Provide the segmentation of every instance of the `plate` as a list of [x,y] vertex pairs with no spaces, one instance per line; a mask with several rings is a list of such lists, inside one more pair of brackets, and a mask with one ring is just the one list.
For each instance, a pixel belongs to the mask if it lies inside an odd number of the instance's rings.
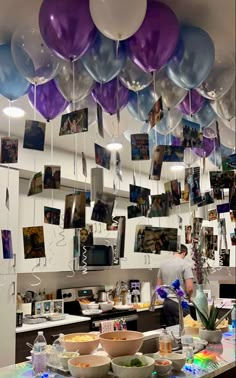
[[82,314],[85,315],[97,315],[102,313],[103,311],[99,309],[84,309],[86,310],[82,310]]
[[133,308],[133,306],[131,305],[117,305],[113,307],[117,310],[128,310]]

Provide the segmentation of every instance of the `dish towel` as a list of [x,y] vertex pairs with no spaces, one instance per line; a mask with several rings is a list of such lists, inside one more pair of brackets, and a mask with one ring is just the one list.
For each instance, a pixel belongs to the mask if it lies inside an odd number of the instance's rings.
[[112,320],[108,320],[106,321],[102,321],[100,327],[100,331],[101,333],[108,332],[113,332],[114,330],[114,321]]

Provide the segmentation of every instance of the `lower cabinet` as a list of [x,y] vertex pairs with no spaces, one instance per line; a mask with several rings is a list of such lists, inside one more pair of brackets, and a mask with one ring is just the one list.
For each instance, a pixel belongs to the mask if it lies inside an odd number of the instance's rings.
[[[90,332],[90,321],[85,322],[70,324],[62,326],[47,328],[43,329],[44,335],[46,339],[48,344],[52,344],[57,337],[61,333],[66,334],[73,333],[86,332]],[[25,361],[26,361],[26,357],[30,355],[30,350],[26,343],[27,342],[33,344],[38,332],[37,330],[33,331],[19,333],[16,333],[16,359],[15,363],[19,363]]]
[[163,309],[161,308],[162,309],[157,309],[153,312],[147,311],[149,310],[145,311],[138,312],[138,319],[137,330],[141,332],[144,332],[153,330],[161,328],[161,327],[163,323],[162,318],[163,320]]

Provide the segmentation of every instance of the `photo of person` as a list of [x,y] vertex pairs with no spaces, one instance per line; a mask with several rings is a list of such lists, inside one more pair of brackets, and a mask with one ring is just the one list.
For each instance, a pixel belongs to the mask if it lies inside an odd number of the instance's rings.
[[23,235],[24,251],[24,255],[25,259],[38,258],[45,257],[45,253],[44,236],[43,227],[41,226],[37,226],[39,227],[27,227],[23,228]]
[[43,191],[42,176],[42,172],[37,172],[39,173],[34,174],[29,183],[29,188],[28,193],[27,195],[29,196],[41,193]]
[[112,217],[112,222],[111,224],[107,224],[107,230],[110,231],[117,231],[118,229],[118,227],[120,216],[114,216],[116,217]]
[[85,246],[92,246],[93,244],[93,225],[91,224],[86,224],[86,226],[80,229],[79,233],[80,237],[80,251],[82,251],[82,247]]
[[64,312],[64,305],[63,300],[53,300],[53,312],[56,313],[63,314]]
[[50,301],[42,301],[43,314],[51,314],[53,311],[52,302]]
[[230,218],[231,222],[236,222],[236,210],[232,210],[231,212],[230,210]]
[[110,168],[111,152],[105,148],[95,143],[94,145],[95,147],[95,160],[96,164],[101,166],[109,170]]
[[80,228],[85,227],[85,213],[86,199],[85,192],[76,192],[78,193],[66,195],[65,200],[64,224],[64,228],[67,229],[76,228]]
[[34,313],[35,315],[39,315],[43,314],[42,306],[42,302],[35,302],[34,309]]
[[[177,251],[177,234],[178,230],[174,228],[169,228],[155,227],[149,226],[144,229],[144,233],[143,246],[145,252],[148,253],[156,253],[158,247],[158,251],[173,251],[171,252]],[[155,243],[159,242],[159,244]],[[160,248],[159,246],[160,243]]]
[[104,138],[103,121],[103,111],[101,106],[97,103],[97,118],[98,132],[101,137]]
[[25,128],[23,144],[23,148],[36,150],[40,151],[44,151],[45,137],[45,133],[46,123],[41,122],[33,120],[26,120],[25,124]]
[[155,146],[153,149],[151,164],[149,176],[149,179],[156,180],[160,180],[161,176],[162,165],[163,161],[164,153],[164,146]]
[[150,202],[149,201],[150,189],[134,185],[130,184],[129,186],[130,190],[130,202],[135,203],[136,203],[139,205],[143,205]]
[[182,202],[189,202],[189,190],[185,190],[181,191],[181,198]]
[[142,216],[140,207],[136,205],[131,205],[127,207],[127,215],[128,219],[137,218],[135,217],[140,217]]
[[126,222],[126,217],[124,216],[120,216],[119,219],[117,236],[116,245],[116,257],[119,258],[123,258],[124,256],[125,240]]
[[149,124],[149,128],[151,129],[162,119],[164,115],[163,110],[162,97],[160,97],[155,103],[153,107],[149,113],[149,119],[148,117]]
[[191,244],[192,242],[192,226],[190,225],[186,225],[185,228],[185,244]]
[[3,255],[3,259],[13,259],[13,253],[12,238],[11,231],[9,230],[1,230],[2,244]]
[[211,209],[213,210],[209,210],[208,213],[208,220],[210,221],[217,220],[217,218],[218,218],[216,209]]
[[164,153],[163,162],[183,162],[184,156],[184,147],[182,146],[164,146]]
[[171,183],[171,192],[173,203],[176,206],[180,205],[180,203],[181,191],[179,187],[179,183],[178,180],[172,180]]
[[209,172],[210,174],[210,184],[212,188],[216,188],[220,189],[227,188],[233,188],[235,184],[235,173],[232,169],[231,171],[221,172],[223,171],[213,171]]
[[60,216],[61,210],[59,209],[54,208],[50,207],[44,206],[44,223],[56,225],[59,225],[60,223]]
[[235,210],[236,212],[236,186],[229,189],[229,200],[230,210]]
[[193,147],[198,148],[202,148],[203,144],[203,134],[200,128],[200,125],[194,122],[193,122],[186,120],[183,117],[182,121],[183,125],[183,144],[184,148],[188,147],[193,148]]
[[193,230],[192,234],[193,242],[197,242],[199,239],[200,234],[203,220],[203,218],[193,218]]
[[226,249],[222,249],[220,253],[220,264],[221,266],[225,266],[229,267],[230,257],[230,251],[228,248],[226,252]]
[[114,206],[115,199],[115,195],[110,193],[101,192],[97,192],[96,195],[96,199],[95,204],[93,208],[91,219],[91,220],[98,221],[98,222],[110,224],[112,221],[112,214]]
[[211,258],[212,255],[214,251],[213,237],[213,233],[214,231],[213,227],[202,227],[202,248],[204,252],[205,257],[210,258]]
[[1,140],[1,158],[0,162],[4,164],[7,163],[17,163],[18,161],[18,139],[17,139],[13,137],[2,137]]
[[214,199],[219,200],[223,200],[224,198],[224,193],[223,189],[221,189],[214,187],[213,190],[213,195]]
[[231,242],[232,246],[236,246],[236,231],[233,232],[235,233],[230,233]]
[[192,168],[192,176],[191,174],[188,178],[190,194],[191,205],[197,204],[202,202],[202,198],[200,188],[200,167],[196,167]]
[[167,216],[168,214],[168,198],[167,194],[164,193],[160,195],[154,195],[150,196],[150,209],[148,213],[148,217],[160,217]]
[[62,115],[61,119],[61,123],[59,135],[68,135],[77,133],[86,132],[88,131],[88,110],[89,109],[85,108],[80,110],[76,110],[70,113],[64,114]]
[[229,203],[223,203],[225,204],[221,204],[217,205],[217,212],[218,214],[225,213],[230,211],[230,207]]
[[142,134],[131,134],[131,159],[134,160],[138,161],[141,160],[149,160],[149,138],[148,134],[144,133]]
[[61,168],[60,166],[52,165],[45,165],[44,168],[44,189],[60,189],[61,179]]

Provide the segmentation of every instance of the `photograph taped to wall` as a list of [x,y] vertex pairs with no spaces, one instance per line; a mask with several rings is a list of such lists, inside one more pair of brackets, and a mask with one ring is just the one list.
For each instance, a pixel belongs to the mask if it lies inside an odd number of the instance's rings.
[[98,132],[101,137],[104,138],[104,134],[103,121],[103,111],[101,106],[97,103],[97,118]]
[[44,151],[46,123],[37,121],[35,120],[26,120],[25,124],[25,128],[23,144],[23,148],[36,150],[40,151]]
[[3,255],[3,259],[13,259],[13,251],[12,238],[11,231],[9,230],[1,230],[2,245]]
[[0,162],[4,164],[7,163],[11,164],[12,163],[17,163],[18,161],[18,139],[17,139],[13,137],[2,137],[1,140],[1,157]]
[[193,218],[193,236],[192,234],[193,240],[194,242],[198,241],[200,235],[203,219],[204,218]]
[[171,183],[171,192],[173,203],[176,206],[180,205],[181,191],[178,180],[172,180]]
[[80,240],[80,251],[82,251],[83,246],[92,246],[93,244],[93,225],[91,224],[85,224],[87,225],[79,230]]
[[88,108],[85,108],[80,110],[76,110],[66,114],[63,114],[61,118],[61,123],[59,135],[68,135],[77,133],[86,132],[88,131]]
[[236,231],[232,232],[234,233],[230,233],[231,242],[232,246],[236,246]]
[[220,255],[220,265],[223,266],[229,267],[230,265],[230,251],[228,248],[226,252],[226,249],[222,249]]
[[201,197],[202,197],[202,202],[200,203],[198,203],[198,207],[200,207],[208,205],[214,203],[214,199],[213,190],[209,191],[205,191],[207,192],[203,193]]
[[126,217],[124,216],[120,216],[119,219],[117,236],[116,251],[116,257],[119,258],[123,258],[124,256],[125,241],[126,223]]
[[131,134],[131,159],[139,161],[140,160],[149,160],[149,138],[148,134],[144,133],[140,133],[138,134]]
[[213,190],[213,195],[214,199],[219,200],[223,200],[224,198],[224,190],[219,188],[214,187]]
[[45,165],[44,168],[44,189],[60,189],[61,181],[61,167],[57,165]]
[[64,223],[64,227],[65,229],[86,227],[85,226],[85,205],[86,201],[85,192],[81,192],[77,192],[72,194],[66,195],[65,200],[65,208]]
[[112,221],[112,214],[114,206],[115,200],[115,195],[110,193],[101,192],[97,192],[96,194],[96,198],[92,213],[91,220],[97,221],[102,223],[106,223],[110,224]]
[[46,257],[45,256],[45,252],[44,237],[43,226],[35,226],[33,227],[25,227],[24,226],[23,231],[24,255],[25,259],[38,258]]
[[29,196],[41,193],[43,191],[42,176],[42,172],[38,172],[34,174],[29,183],[29,188],[28,193],[27,195]]

